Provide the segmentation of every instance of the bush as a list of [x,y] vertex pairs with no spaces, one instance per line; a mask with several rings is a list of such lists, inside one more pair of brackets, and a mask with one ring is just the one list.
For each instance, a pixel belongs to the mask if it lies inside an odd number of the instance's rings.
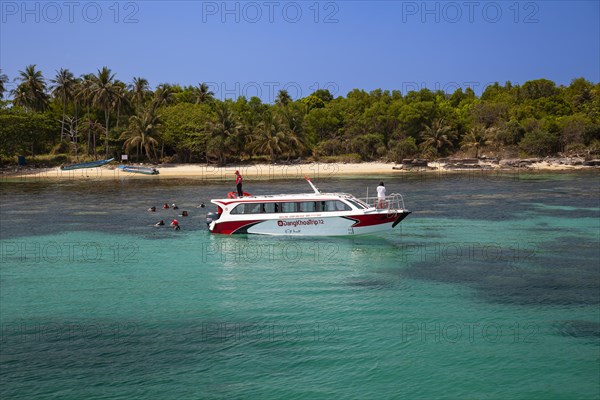
[[398,163],[406,158],[410,158],[414,156],[418,153],[418,148],[415,139],[411,137],[408,137],[395,144],[393,148],[389,151],[389,156],[391,160]]
[[343,151],[340,145],[340,141],[335,139],[330,139],[321,142],[317,145],[313,151],[314,156],[318,157],[325,156],[334,156]]
[[70,160],[69,156],[65,154],[57,154],[53,156],[49,159],[49,161],[50,165],[55,166],[56,166],[68,163]]
[[526,133],[519,145],[520,150],[530,155],[543,156],[548,156],[557,152],[559,144],[558,135],[540,130],[534,130],[534,131]]
[[54,155],[58,154],[69,153],[71,148],[71,146],[69,142],[65,140],[62,141],[58,143],[52,148],[50,153]]
[[575,144],[570,144],[566,146],[564,153],[568,156],[579,156],[584,155],[589,152],[587,148],[584,144],[580,143],[573,143]]
[[589,155],[594,156],[600,155],[600,140],[593,140],[588,147],[588,151]]

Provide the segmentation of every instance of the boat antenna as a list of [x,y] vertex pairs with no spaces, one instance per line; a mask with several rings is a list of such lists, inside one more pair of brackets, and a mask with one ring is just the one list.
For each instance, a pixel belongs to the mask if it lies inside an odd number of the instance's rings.
[[303,177],[305,178],[312,188],[314,190],[315,194],[319,195],[320,193],[319,189],[312,183],[311,179],[307,176]]

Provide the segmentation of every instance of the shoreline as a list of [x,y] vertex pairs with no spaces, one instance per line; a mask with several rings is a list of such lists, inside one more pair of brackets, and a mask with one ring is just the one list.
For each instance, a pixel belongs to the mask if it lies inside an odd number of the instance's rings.
[[114,165],[94,168],[63,171],[59,167],[34,169],[18,168],[0,171],[0,181],[8,182],[21,181],[103,180],[142,179],[184,179],[218,181],[229,181],[233,179],[235,170],[239,170],[244,178],[255,180],[292,180],[303,179],[307,176],[314,180],[339,177],[358,177],[371,176],[375,179],[397,175],[423,174],[451,174],[472,173],[476,174],[495,173],[515,173],[579,171],[596,170],[600,169],[600,165],[572,165],[543,160],[515,160],[503,163],[484,161],[474,163],[458,164],[451,162],[408,163],[402,164],[377,162],[357,163],[326,163],[288,164],[261,164],[218,167],[199,164],[143,165],[158,168],[159,175],[145,175],[122,171]]

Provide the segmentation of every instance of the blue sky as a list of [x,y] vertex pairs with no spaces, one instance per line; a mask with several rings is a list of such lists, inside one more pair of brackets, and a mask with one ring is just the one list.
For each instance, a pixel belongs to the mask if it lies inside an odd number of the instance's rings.
[[600,8],[598,1],[374,1],[262,1],[248,2],[194,1],[48,1],[29,2],[0,0],[0,69],[12,79],[27,65],[36,64],[49,79],[63,66],[78,75],[93,72],[106,64],[121,81],[130,82],[134,76],[146,77],[152,86],[165,82],[186,85],[208,82],[219,98],[259,95],[264,101],[271,102],[279,89],[286,88],[294,98],[306,96],[318,88],[326,87],[337,95],[344,95],[353,88],[372,90],[377,88],[406,91],[423,87],[453,91],[458,87],[472,86],[479,93],[489,83],[510,81],[521,84],[530,79],[546,78],[567,86],[573,78],[583,77],[594,82],[600,81]]

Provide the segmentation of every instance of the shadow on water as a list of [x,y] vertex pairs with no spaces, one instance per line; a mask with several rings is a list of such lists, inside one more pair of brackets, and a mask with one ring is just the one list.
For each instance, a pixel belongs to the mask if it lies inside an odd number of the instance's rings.
[[347,286],[362,289],[380,290],[385,289],[389,289],[395,287],[395,284],[389,280],[381,279],[376,279],[365,277],[361,278],[356,278],[348,280],[346,284]]
[[561,336],[584,339],[590,339],[594,340],[594,343],[598,344],[597,339],[600,339],[600,322],[596,322],[581,320],[567,320],[554,323],[554,329]]
[[[43,396],[46,390],[61,390],[57,385],[65,371],[79,371],[78,382],[87,382],[102,391],[102,397],[109,396],[112,390],[118,387],[119,395],[141,395],[153,384],[146,377],[155,375],[164,377],[184,370],[204,374],[215,373],[218,364],[228,359],[242,370],[248,357],[235,357],[240,346],[281,340],[281,333],[273,328],[271,333],[269,324],[250,324],[245,321],[224,323],[220,321],[199,320],[183,321],[147,321],[97,320],[86,322],[55,321],[3,323],[0,381],[4,387],[0,392],[7,398],[27,395],[31,397]],[[204,378],[197,382],[208,387],[213,379],[203,374]],[[27,381],[35,384],[22,385],[23,376],[27,376]],[[180,389],[177,387],[165,388],[160,390]],[[69,381],[64,381],[63,385],[69,385]]]
[[471,260],[463,258],[456,262],[440,259],[429,261],[425,260],[410,264],[407,268],[387,271],[406,278],[463,284],[476,289],[478,294],[487,301],[504,304],[527,305],[600,305],[600,273],[597,261],[600,257],[600,247],[592,238],[569,237],[558,238],[539,246],[534,253],[526,254],[521,257],[511,257],[495,260]]

